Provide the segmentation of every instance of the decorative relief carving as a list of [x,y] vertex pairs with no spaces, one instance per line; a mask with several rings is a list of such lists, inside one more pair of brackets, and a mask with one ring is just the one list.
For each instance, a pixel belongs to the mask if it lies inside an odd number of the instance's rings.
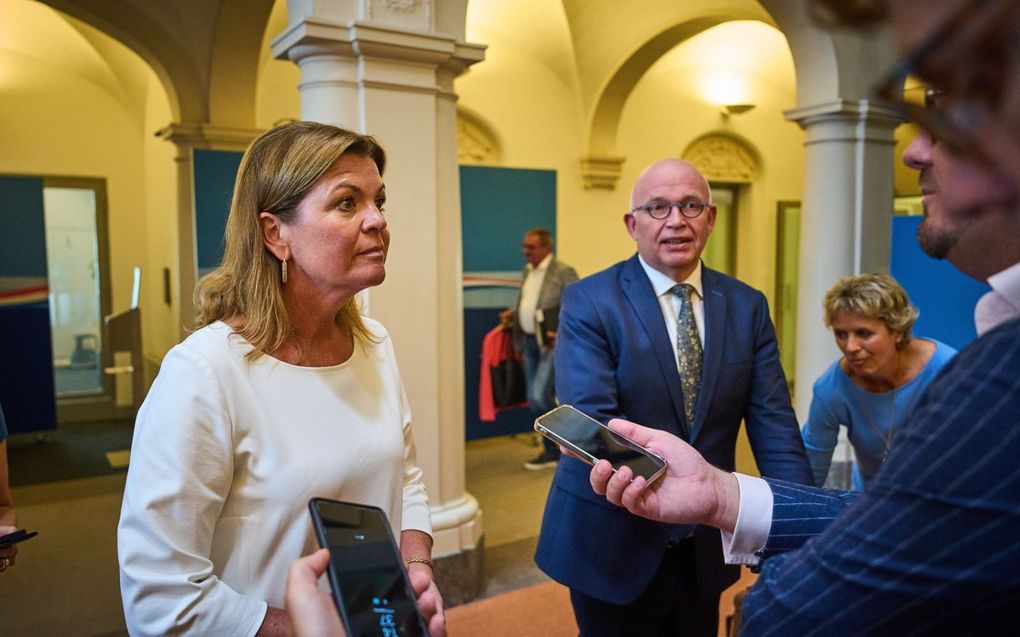
[[393,12],[408,13],[412,12],[421,4],[421,0],[383,0],[383,4],[385,8]]
[[501,160],[501,153],[498,141],[485,125],[462,112],[457,113],[457,136],[458,162],[462,164],[499,164]]
[[694,165],[709,182],[717,181],[735,183],[751,183],[757,179],[759,168],[753,152],[749,147],[739,140],[729,136],[716,134],[702,137],[691,144],[682,155],[683,159]]

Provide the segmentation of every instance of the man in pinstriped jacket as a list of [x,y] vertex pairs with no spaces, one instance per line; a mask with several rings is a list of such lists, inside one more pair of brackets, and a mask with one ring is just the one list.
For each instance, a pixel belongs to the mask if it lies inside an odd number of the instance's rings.
[[709,466],[692,448],[670,434],[617,420],[611,426],[668,458],[668,476],[649,488],[625,469],[613,476],[604,460],[591,471],[592,488],[639,515],[670,523],[704,523],[723,529],[726,560],[760,566],[761,576],[744,601],[742,635],[814,635],[1002,634],[1020,629],[1020,399],[1020,142],[1020,3],[1016,0],[815,0],[838,14],[860,7],[889,11],[900,48],[911,53],[890,77],[888,85],[898,89],[909,72],[930,85],[928,108],[910,113],[925,129],[904,153],[905,164],[918,170],[926,212],[918,234],[922,248],[934,257],[947,259],[969,276],[989,282],[993,289],[978,303],[977,320],[984,333],[945,368],[898,427],[891,453],[873,483],[861,495],[730,474]]

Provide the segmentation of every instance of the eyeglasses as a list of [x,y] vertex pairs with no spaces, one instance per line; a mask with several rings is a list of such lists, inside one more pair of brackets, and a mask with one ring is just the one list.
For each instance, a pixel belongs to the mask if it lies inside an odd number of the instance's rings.
[[[979,132],[996,117],[1002,92],[1004,71],[999,63],[1004,59],[1001,48],[1009,39],[1009,33],[997,33],[1009,20],[1005,19],[1007,12],[1016,8],[1012,0],[971,0],[923,40],[918,47],[893,67],[875,90],[880,97],[896,106],[910,119],[918,123],[939,143],[944,145],[952,152],[986,161],[986,155],[979,142]],[[904,100],[902,86],[909,75],[915,75],[928,83],[923,106]],[[945,63],[953,60],[952,69]]]
[[633,208],[631,213],[641,210],[645,212],[652,218],[658,220],[663,220],[669,217],[674,207],[678,209],[683,217],[690,219],[698,217],[709,207],[714,204],[691,200],[686,201],[666,202],[654,202]]

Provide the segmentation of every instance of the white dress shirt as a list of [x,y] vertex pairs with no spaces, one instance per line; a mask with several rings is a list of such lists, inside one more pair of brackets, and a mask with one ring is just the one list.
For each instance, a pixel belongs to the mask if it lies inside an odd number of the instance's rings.
[[536,329],[536,314],[540,293],[546,272],[553,257],[552,252],[541,261],[537,267],[527,264],[527,273],[521,287],[521,294],[517,319],[522,331],[526,334],[533,335]]
[[[674,357],[679,368],[679,362],[677,358],[677,336],[680,299],[673,291],[678,282],[647,264],[639,254],[639,261],[650,281],[659,303],[663,317],[674,351]],[[695,291],[691,296],[692,308],[703,350],[705,345],[704,300],[702,284],[702,268],[700,259],[694,271],[682,283],[691,284]]]
[[980,298],[975,309],[975,322],[978,334],[981,335],[1000,324],[1020,316],[1020,262],[989,277],[988,282],[993,289]]

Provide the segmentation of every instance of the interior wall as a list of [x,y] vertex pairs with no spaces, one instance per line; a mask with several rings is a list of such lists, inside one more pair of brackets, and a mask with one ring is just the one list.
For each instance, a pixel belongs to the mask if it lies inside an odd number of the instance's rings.
[[[183,299],[178,285],[170,283],[170,303],[166,303],[164,295],[163,268],[169,269],[171,282],[176,282],[179,266],[176,247],[178,243],[176,174],[174,145],[156,136],[155,132],[171,122],[172,116],[165,90],[153,71],[148,68],[148,81],[145,103],[145,125],[142,138],[144,145],[144,213],[148,234],[146,242],[148,259],[143,266],[142,287],[143,352],[146,362],[147,387],[151,382],[164,355],[178,341],[177,310],[180,303],[191,303],[191,294],[187,291]],[[115,305],[115,312],[125,308]]]
[[600,269],[601,223],[595,222],[586,229],[565,221],[565,217],[598,217],[602,211],[592,205],[580,187],[579,161],[584,129],[570,59],[570,44],[563,15],[554,11],[544,25],[541,41],[544,48],[537,50],[527,34],[507,23],[500,14],[492,15],[492,0],[471,0],[468,13],[468,40],[487,44],[485,60],[473,66],[454,82],[459,106],[479,115],[493,130],[501,143],[502,166],[556,170],[558,228],[553,229],[557,254],[584,275]]
[[[149,158],[145,145],[156,129],[147,122],[147,100],[152,72],[136,55],[112,39],[41,4],[27,0],[0,0],[0,12],[6,24],[15,24],[18,28],[0,30],[0,143],[0,173],[104,178],[107,182],[112,310],[125,310],[131,301],[132,267],[149,265],[150,235],[165,240],[167,235],[151,235],[149,200],[142,185],[150,180],[145,169]],[[159,350],[148,339],[159,330],[154,316],[143,325],[147,351]],[[143,279],[143,299],[149,301],[156,278]],[[167,104],[167,98],[158,85],[153,99]]]

